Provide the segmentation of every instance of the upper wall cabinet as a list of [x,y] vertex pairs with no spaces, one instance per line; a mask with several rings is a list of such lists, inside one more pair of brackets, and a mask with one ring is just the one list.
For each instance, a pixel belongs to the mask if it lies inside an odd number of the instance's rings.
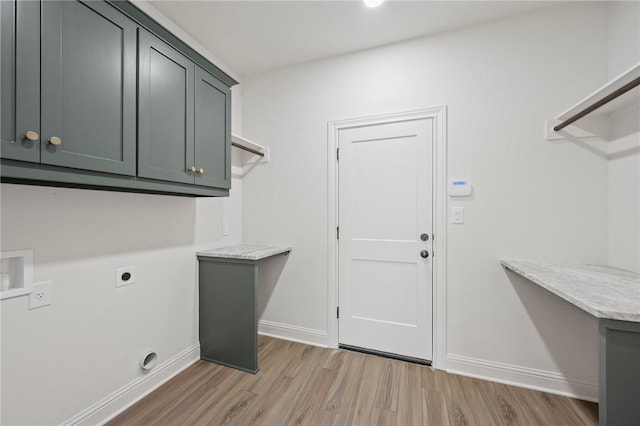
[[1,136],[0,153],[3,158],[35,162],[40,160],[40,71],[40,6],[39,2],[23,1],[0,1],[1,58],[1,125],[0,130]]
[[228,140],[230,140],[230,91],[225,85],[168,45],[144,30],[140,30],[138,40],[138,79],[139,91],[138,114],[139,119],[138,134],[139,148],[138,175],[150,178],[222,188],[230,188],[230,156]]
[[139,174],[144,177],[186,183],[194,183],[194,174],[191,170],[194,160],[194,130],[193,126],[194,116],[194,64],[183,55],[144,30],[140,30],[138,39],[139,95],[138,111],[139,123],[138,135],[139,139]]
[[[136,24],[107,3],[70,1],[21,2],[9,2],[2,10],[3,36],[5,21],[12,29],[14,51],[3,38],[3,134],[2,157],[59,166],[134,176],[136,172],[135,106]],[[41,38],[37,36],[40,23],[42,34]],[[5,102],[5,89],[9,94]]]
[[135,80],[136,54],[136,23],[108,4],[102,2],[56,1],[43,1],[42,6],[42,45],[41,82],[42,86],[41,147],[41,163],[135,176],[136,130],[136,84]]
[[226,196],[230,187],[230,153],[231,87],[235,81],[130,3],[122,0],[104,1],[16,1],[0,1],[1,35],[1,162],[0,174],[3,182],[79,187],[99,189],[205,196]]
[[5,151],[5,143],[9,148],[15,141],[15,109],[14,111],[15,100],[15,3],[11,2],[2,2],[0,5],[0,27],[2,30],[0,41],[0,80],[1,87],[0,92],[0,111],[2,111],[0,127],[0,132],[1,150]]
[[197,183],[209,186],[223,188],[230,188],[231,182],[231,144],[226,142],[231,140],[231,116],[228,112],[231,107],[231,96],[230,89],[217,79],[196,65],[195,72],[195,156],[196,178]]

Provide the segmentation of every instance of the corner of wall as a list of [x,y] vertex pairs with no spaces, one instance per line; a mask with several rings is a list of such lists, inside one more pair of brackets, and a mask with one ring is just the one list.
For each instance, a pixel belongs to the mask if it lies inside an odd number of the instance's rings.
[[[613,118],[613,139],[609,142],[608,173],[608,263],[613,266],[640,272],[640,123],[638,106],[622,111]],[[614,78],[640,62],[640,2],[609,2],[608,29],[608,73],[610,78]]]

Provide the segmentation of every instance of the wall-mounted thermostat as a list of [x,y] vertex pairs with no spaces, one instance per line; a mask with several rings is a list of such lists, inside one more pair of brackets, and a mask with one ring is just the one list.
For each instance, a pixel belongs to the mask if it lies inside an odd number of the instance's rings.
[[470,196],[472,192],[472,186],[468,179],[460,178],[450,179],[448,185],[448,195],[452,197],[459,197]]

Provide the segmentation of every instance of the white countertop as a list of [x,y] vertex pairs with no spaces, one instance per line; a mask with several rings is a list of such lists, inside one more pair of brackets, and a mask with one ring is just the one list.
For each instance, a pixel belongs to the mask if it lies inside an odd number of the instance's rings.
[[501,260],[500,263],[508,269],[526,278],[598,318],[606,318],[625,321],[640,322],[640,274],[633,272],[607,266],[578,264],[566,265],[561,265],[544,262],[540,262],[513,260]]
[[288,246],[273,246],[249,244],[241,244],[238,245],[222,247],[204,251],[197,252],[198,256],[233,259],[250,260],[256,261],[280,254],[291,252],[292,247]]

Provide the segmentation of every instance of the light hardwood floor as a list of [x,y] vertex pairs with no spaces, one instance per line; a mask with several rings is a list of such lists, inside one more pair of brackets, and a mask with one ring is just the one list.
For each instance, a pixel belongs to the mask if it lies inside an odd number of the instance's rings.
[[343,350],[326,349],[260,336],[259,341],[259,363],[262,371],[254,375],[200,360],[111,421],[111,425],[395,425],[597,425],[597,404],[491,382],[446,373],[424,366]]

